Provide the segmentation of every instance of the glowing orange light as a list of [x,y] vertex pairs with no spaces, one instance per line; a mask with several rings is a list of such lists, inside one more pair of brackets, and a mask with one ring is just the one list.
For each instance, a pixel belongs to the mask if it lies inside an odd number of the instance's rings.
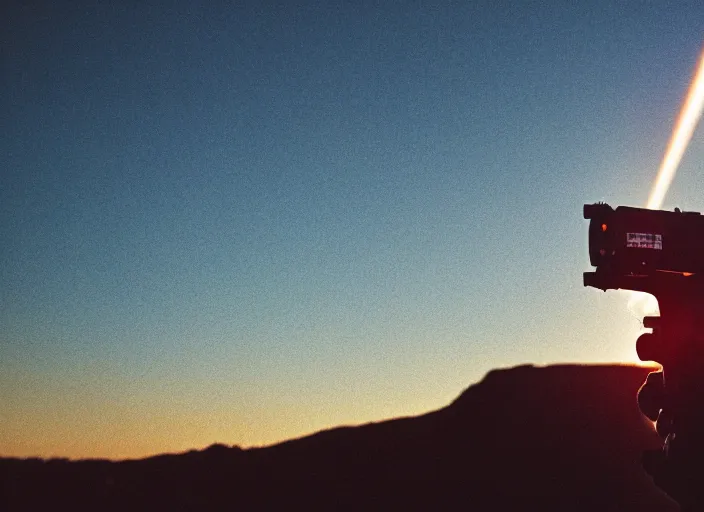
[[652,189],[647,205],[648,209],[659,209],[677,170],[679,164],[701,116],[704,108],[704,51],[703,51],[692,83],[689,89],[688,94],[679,116],[658,173],[656,181]]
[[607,224],[602,224],[601,226],[602,232],[608,231],[607,230]]
[[694,273],[687,272],[683,272],[682,275],[686,277],[692,276],[693,274]]

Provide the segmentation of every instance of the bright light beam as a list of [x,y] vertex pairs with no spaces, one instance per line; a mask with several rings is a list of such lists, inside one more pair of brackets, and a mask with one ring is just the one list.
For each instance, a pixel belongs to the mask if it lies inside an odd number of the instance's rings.
[[698,67],[669,143],[658,173],[656,181],[652,189],[646,208],[651,209],[659,209],[673,179],[683,155],[702,115],[704,107],[704,51],[702,51]]
[[[674,177],[686,149],[691,139],[704,110],[704,50],[703,50],[691,85],[674,129],[650,195],[646,208],[651,209],[659,209]],[[638,317],[649,315],[659,315],[659,309],[657,301],[654,296],[641,292],[629,291],[628,309]]]

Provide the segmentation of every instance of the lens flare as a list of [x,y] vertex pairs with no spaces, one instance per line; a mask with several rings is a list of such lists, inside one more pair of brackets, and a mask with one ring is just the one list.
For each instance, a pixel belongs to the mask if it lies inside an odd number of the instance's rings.
[[[658,172],[657,177],[646,206],[649,209],[659,209],[670,186],[685,151],[701,118],[704,107],[704,49],[701,54],[695,75],[680,113]],[[654,296],[646,293],[632,291],[628,293],[628,309],[637,317],[659,315],[658,303]]]
[[683,155],[701,117],[704,106],[704,51],[702,51],[697,70],[677,122],[659,170],[656,181],[653,187],[646,208],[651,209],[659,209],[673,179]]

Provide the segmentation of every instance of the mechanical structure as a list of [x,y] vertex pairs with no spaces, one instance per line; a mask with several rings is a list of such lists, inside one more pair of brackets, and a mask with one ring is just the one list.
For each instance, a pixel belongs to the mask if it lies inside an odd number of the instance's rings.
[[640,360],[660,363],[662,370],[650,374],[637,396],[641,411],[656,424],[656,430],[665,439],[662,451],[646,453],[642,462],[657,484],[679,503],[683,512],[704,510],[704,217],[696,212],[650,210],[620,206],[615,209],[604,203],[584,205],[584,218],[589,220],[589,257],[596,271],[584,273],[584,285],[603,290],[623,289],[650,293],[658,300],[660,317],[644,317],[644,326],[653,330],[637,339],[636,347]]

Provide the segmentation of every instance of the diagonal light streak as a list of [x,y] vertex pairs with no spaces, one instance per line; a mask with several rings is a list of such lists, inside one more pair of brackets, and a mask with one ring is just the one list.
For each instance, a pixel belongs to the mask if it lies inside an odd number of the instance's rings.
[[674,177],[681,160],[701,117],[704,106],[704,50],[700,58],[698,68],[679,116],[658,173],[657,177],[646,206],[649,209],[659,209]]
[[[680,112],[650,195],[646,208],[651,209],[659,209],[673,180],[680,163],[704,110],[704,51],[703,49],[693,80],[682,108]],[[639,317],[659,314],[659,305],[654,296],[641,292],[629,291],[628,309]]]

